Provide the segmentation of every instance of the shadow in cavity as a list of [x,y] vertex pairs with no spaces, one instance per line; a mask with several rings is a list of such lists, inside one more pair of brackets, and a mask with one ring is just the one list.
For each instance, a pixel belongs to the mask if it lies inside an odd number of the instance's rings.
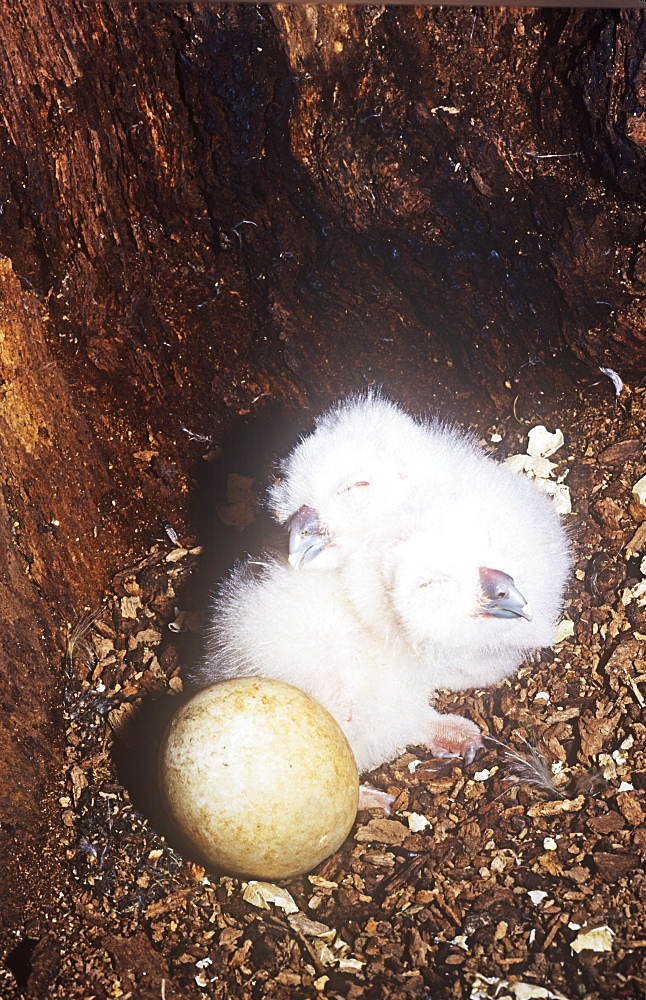
[[[287,532],[276,524],[264,502],[267,487],[277,473],[277,461],[288,453],[300,435],[309,431],[313,423],[312,416],[303,410],[286,416],[284,408],[265,406],[233,422],[230,432],[212,458],[203,463],[191,504],[191,516],[194,537],[203,550],[196,568],[179,588],[177,595],[178,610],[201,619],[203,629],[216,584],[238,559],[249,553],[258,556],[269,550],[287,553]],[[165,730],[173,715],[192,693],[186,678],[202,654],[202,634],[192,630],[172,634],[167,627],[158,657],[165,671],[180,662],[186,690],[182,695],[148,697],[126,719],[116,735],[113,756],[119,782],[127,789],[133,805],[184,858],[200,862],[194,850],[177,829],[165,807],[158,783],[158,756]]]
[[147,818],[154,830],[165,838],[172,848],[189,860],[202,863],[193,848],[176,827],[166,808],[160,789],[158,777],[158,758],[165,730],[174,714],[191,694],[172,697],[150,698],[142,703],[120,730],[114,744],[112,754],[119,782],[128,792],[133,806]]
[[269,405],[236,419],[216,455],[204,463],[198,473],[198,483],[190,504],[192,528],[197,542],[203,549],[198,569],[184,587],[181,595],[184,607],[203,612],[207,607],[215,585],[237,560],[248,554],[259,556],[264,551],[287,552],[287,534],[284,528],[276,524],[265,500],[268,486],[278,474],[278,461],[287,454],[300,435],[310,430],[313,423],[312,415],[303,410],[286,414],[283,407]]
[[32,958],[35,947],[37,943],[36,939],[25,937],[8,953],[5,959],[5,966],[13,975],[17,985],[22,992],[26,989],[32,969]]

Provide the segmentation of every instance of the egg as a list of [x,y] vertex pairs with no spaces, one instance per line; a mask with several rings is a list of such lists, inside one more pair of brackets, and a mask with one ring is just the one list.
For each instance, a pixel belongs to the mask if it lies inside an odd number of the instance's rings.
[[352,827],[357,812],[359,780],[355,759],[344,733],[328,711],[301,690],[282,682],[258,677],[243,677],[223,681],[198,692],[177,711],[163,736],[159,758],[159,778],[162,795],[178,828],[208,864],[238,876],[262,879],[287,879],[309,871],[339,848]]

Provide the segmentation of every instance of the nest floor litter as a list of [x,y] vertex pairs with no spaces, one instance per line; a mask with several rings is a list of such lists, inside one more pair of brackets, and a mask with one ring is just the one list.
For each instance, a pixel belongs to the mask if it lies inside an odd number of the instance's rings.
[[[395,813],[361,812],[344,848],[308,875],[277,886],[247,883],[206,870],[169,828],[155,789],[155,755],[162,730],[183,695],[182,668],[199,649],[200,608],[188,604],[189,584],[199,570],[201,551],[194,541],[157,543],[144,560],[116,575],[102,607],[78,625],[66,665],[67,770],[62,779],[57,849],[66,851],[74,892],[62,891],[60,910],[27,924],[0,971],[1,997],[164,1000],[226,998],[385,1000],[392,998],[642,998],[646,990],[646,881],[642,862],[646,854],[646,660],[646,508],[632,491],[646,470],[643,453],[646,393],[635,391],[629,406],[604,417],[581,411],[568,420],[565,445],[551,460],[572,494],[571,527],[577,565],[566,608],[565,638],[510,679],[489,690],[439,694],[439,709],[468,713],[491,737],[472,765],[438,762],[418,747],[371,775],[372,783],[396,795]],[[511,420],[497,425],[503,455],[523,439]]]

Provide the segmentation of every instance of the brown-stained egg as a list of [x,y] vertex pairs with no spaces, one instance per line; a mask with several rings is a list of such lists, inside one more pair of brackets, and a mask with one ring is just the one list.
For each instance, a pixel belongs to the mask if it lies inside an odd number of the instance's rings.
[[208,863],[231,874],[262,879],[287,879],[311,870],[341,846],[352,826],[357,810],[359,781],[355,760],[344,733],[329,713],[319,704],[296,687],[277,681],[252,676],[220,682],[199,692],[179,709],[164,734],[159,757],[159,779],[162,793],[177,826]]

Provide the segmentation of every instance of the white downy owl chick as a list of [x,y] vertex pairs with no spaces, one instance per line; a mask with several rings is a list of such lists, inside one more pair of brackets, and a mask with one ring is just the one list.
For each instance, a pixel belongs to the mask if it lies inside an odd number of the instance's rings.
[[382,534],[359,543],[338,569],[355,612],[372,633],[388,639],[396,632],[407,641],[432,672],[435,688],[459,689],[488,686],[513,673],[528,654],[553,644],[570,565],[568,539],[552,501],[529,480],[475,451],[462,456],[461,465],[432,488],[423,490],[418,511],[413,504],[399,514],[390,539]]
[[387,640],[359,619],[336,569],[302,574],[276,558],[262,563],[248,561],[238,565],[219,587],[206,635],[206,654],[193,679],[200,688],[230,677],[258,675],[288,682],[311,695],[334,716],[346,734],[361,774],[398,755],[409,744],[425,744],[438,756],[462,755],[470,761],[481,744],[478,726],[462,716],[438,714],[429,703],[436,685],[432,672],[406,639],[395,633]]
[[320,416],[313,432],[302,439],[281,464],[281,478],[269,490],[269,505],[279,522],[289,527],[291,565],[319,569],[338,567],[367,535],[382,530],[390,533],[398,511],[404,508],[422,472],[428,445],[426,429],[398,407],[375,393],[344,400]]
[[282,478],[269,493],[279,520],[291,527],[290,566],[270,558],[258,572],[251,560],[234,570],[216,598],[207,638],[207,654],[196,678],[201,687],[227,677],[256,674],[287,681],[310,693],[330,711],[345,730],[362,772],[390,759],[410,743],[423,743],[439,756],[461,753],[469,761],[482,741],[477,725],[459,716],[440,716],[429,704],[438,687],[454,689],[490,684],[513,672],[527,653],[552,642],[570,560],[567,540],[556,511],[532,483],[489,458],[459,429],[418,422],[378,395],[347,400],[322,416],[313,433],[301,441],[283,463]]
[[[338,571],[350,604],[367,631],[388,643],[395,634],[409,646],[424,664],[433,687],[452,690],[488,686],[513,673],[526,655],[553,642],[567,566],[560,547],[562,541],[559,531],[550,539],[544,531],[540,553],[530,560],[522,547],[513,552],[494,544],[475,519],[470,525],[458,508],[434,519],[431,527],[421,527],[380,551],[369,545],[357,550]],[[544,586],[544,574],[551,574],[550,586]],[[299,572],[301,578],[312,574]]]

